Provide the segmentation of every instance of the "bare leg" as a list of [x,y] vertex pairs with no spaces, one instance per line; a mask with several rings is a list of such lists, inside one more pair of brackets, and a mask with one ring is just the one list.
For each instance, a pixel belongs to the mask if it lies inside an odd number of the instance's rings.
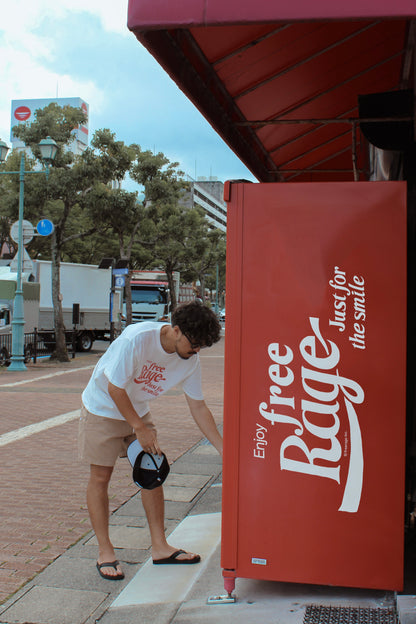
[[[179,549],[169,545],[166,539],[164,523],[164,500],[163,485],[151,490],[142,489],[141,493],[143,505],[145,510],[150,532],[152,547],[152,559],[158,559],[166,558]],[[194,553],[186,553],[178,556],[178,559],[190,559],[194,557]]]
[[[111,562],[116,559],[114,549],[109,536],[109,510],[108,487],[113,470],[113,467],[90,465],[90,477],[87,489],[87,502],[89,514],[92,526],[98,541],[99,551],[98,563]],[[110,567],[101,568],[103,573],[114,576],[122,572],[119,565],[116,570]]]

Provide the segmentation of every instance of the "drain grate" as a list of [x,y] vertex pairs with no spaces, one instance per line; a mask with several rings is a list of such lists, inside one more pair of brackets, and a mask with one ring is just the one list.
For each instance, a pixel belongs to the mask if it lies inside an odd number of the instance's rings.
[[317,605],[308,605],[304,617],[303,624],[398,624],[398,620],[397,613],[395,608],[371,608],[341,607]]

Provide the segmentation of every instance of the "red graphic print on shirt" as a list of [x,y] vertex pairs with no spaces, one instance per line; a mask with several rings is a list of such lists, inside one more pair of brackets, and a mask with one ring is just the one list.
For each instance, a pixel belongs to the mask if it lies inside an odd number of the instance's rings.
[[158,385],[166,379],[163,374],[165,370],[165,367],[159,366],[155,363],[148,360],[143,366],[139,376],[134,379],[135,384],[143,384],[142,389],[146,392],[154,396],[161,394],[164,390],[163,386]]

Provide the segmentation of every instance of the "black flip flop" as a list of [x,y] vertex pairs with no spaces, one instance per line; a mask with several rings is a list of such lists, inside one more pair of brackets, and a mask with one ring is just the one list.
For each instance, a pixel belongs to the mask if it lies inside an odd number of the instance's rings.
[[111,567],[117,570],[117,565],[118,567],[120,561],[116,560],[112,562],[106,562],[99,564],[97,561],[96,566],[98,571],[101,577],[107,580],[120,580],[124,579],[124,573],[119,573],[115,575],[111,575],[103,573],[100,569],[107,567]]
[[184,550],[181,549],[174,552],[170,557],[162,559],[153,560],[153,564],[157,565],[164,564],[192,564],[199,563],[201,559],[199,555],[195,555],[189,559],[178,559],[177,557],[182,554],[186,554],[188,553]]

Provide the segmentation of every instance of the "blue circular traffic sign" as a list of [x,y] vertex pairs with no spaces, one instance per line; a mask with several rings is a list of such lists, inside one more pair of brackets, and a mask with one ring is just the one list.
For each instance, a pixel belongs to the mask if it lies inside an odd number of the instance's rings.
[[125,286],[125,276],[123,275],[118,275],[116,276],[115,277],[115,287],[122,288]]
[[53,222],[47,219],[41,219],[43,220],[39,221],[36,227],[38,234],[39,234],[43,236],[47,236],[51,234],[54,230],[54,227]]

